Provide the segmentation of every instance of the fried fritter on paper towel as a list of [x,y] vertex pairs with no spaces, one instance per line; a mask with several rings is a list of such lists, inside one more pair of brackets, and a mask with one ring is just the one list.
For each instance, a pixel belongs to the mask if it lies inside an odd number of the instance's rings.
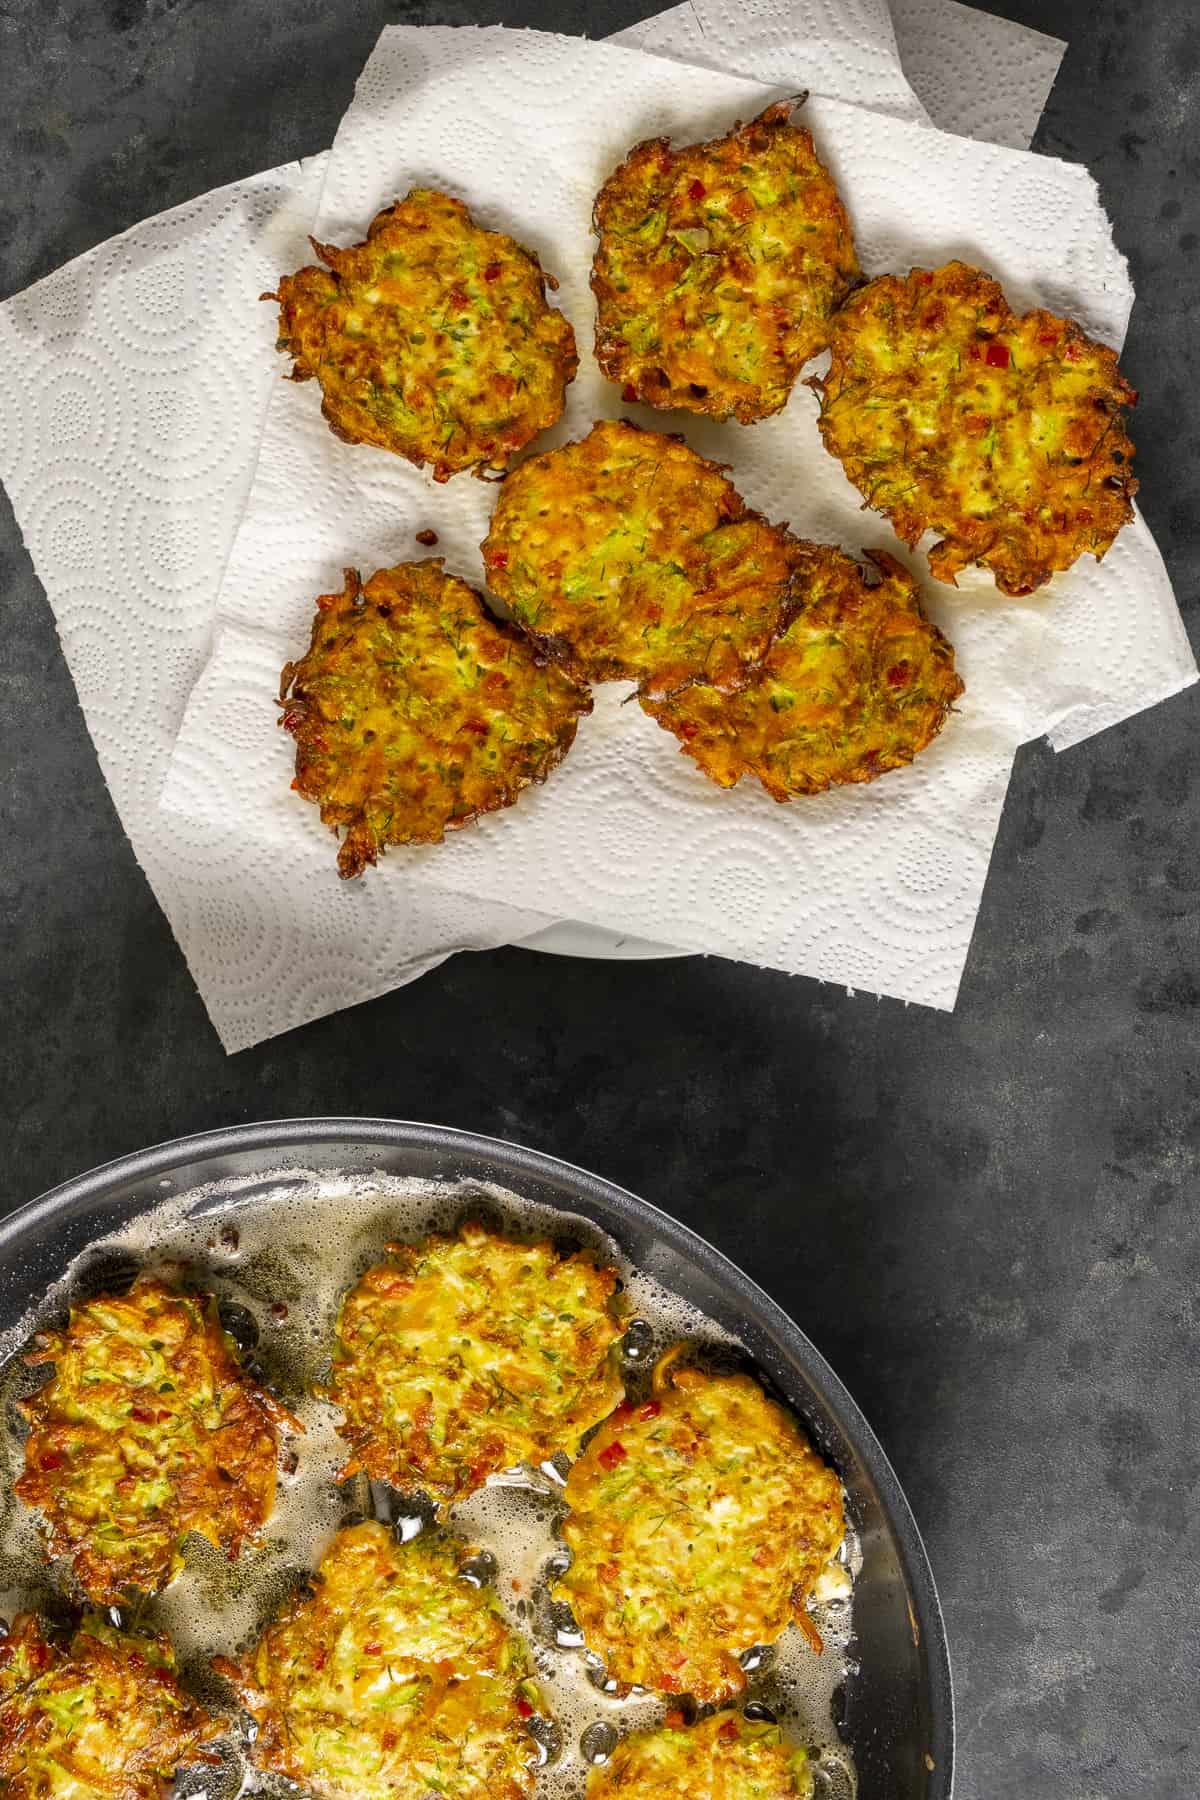
[[349,442],[375,445],[430,468],[439,482],[458,472],[502,469],[516,451],[557,420],[578,365],[573,327],[546,299],[547,278],[534,254],[507,236],[477,227],[463,203],[433,190],[415,189],[373,220],[365,242],[343,249],[312,242],[322,263],[281,278],[277,295],[280,306],[279,348],[294,357],[292,380],[318,379],[323,393],[322,411],[334,432]]
[[730,696],[698,684],[662,702],[641,701],[647,712],[680,739],[683,748],[720,787],[733,787],[744,774],[753,774],[776,800],[816,793],[834,785],[867,782],[914,759],[937,735],[965,686],[955,671],[953,648],[923,613],[916,582],[900,563],[883,552],[870,553],[879,579],[869,584],[859,563],[837,548],[815,544],[797,545],[803,606],[771,648],[752,684]]
[[953,261],[936,270],[881,277],[853,294],[834,320],[829,374],[810,383],[821,397],[821,437],[870,506],[888,515],[900,539],[913,548],[927,529],[940,534],[928,557],[935,578],[953,583],[958,572],[975,563],[990,570],[1002,592],[1027,595],[1088,552],[1100,559],[1133,514],[1133,449],[1121,412],[1138,397],[1120,374],[1115,351],[1088,338],[1076,323],[1037,309],[1021,317],[1013,314],[998,283],[977,269]]
[[594,223],[599,239],[591,280],[597,303],[596,354],[603,373],[624,387],[624,398],[748,423],[782,409],[805,362],[827,347],[831,314],[859,277],[848,217],[808,131],[790,124],[791,103],[784,101],[721,138],[675,150],[665,137],[639,143],[606,181],[595,202]]
[[786,530],[748,509],[720,466],[703,458],[676,437],[641,430],[626,421],[600,421],[583,440],[526,460],[504,482],[483,551],[487,581],[525,631],[581,680],[634,679],[649,697],[661,697],[699,679],[727,692],[746,683],[792,610],[793,542]]
[[489,614],[478,595],[464,582],[445,573],[441,558],[378,571],[364,584],[355,570],[347,570],[343,592],[319,597],[310,647],[303,657],[284,666],[280,686],[281,722],[297,739],[295,789],[318,805],[323,823],[346,832],[337,857],[342,877],[355,877],[389,845],[439,842],[447,831],[514,802],[525,787],[546,777],[573,743],[578,718],[592,709],[589,692],[557,667],[548,666],[522,634]]

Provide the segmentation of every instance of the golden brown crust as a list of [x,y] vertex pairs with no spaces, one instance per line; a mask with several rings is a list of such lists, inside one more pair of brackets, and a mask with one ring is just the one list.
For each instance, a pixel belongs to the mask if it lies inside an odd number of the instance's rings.
[[596,356],[602,370],[630,400],[748,422],[781,410],[804,363],[827,347],[830,317],[859,275],[847,214],[807,132],[789,123],[793,105],[783,101],[725,136],[674,151],[665,137],[640,142],[608,179],[595,201],[594,223],[599,240],[591,280],[597,303]]
[[68,1558],[82,1591],[98,1605],[120,1605],[128,1588],[155,1594],[180,1570],[184,1537],[194,1531],[233,1556],[267,1519],[275,1500],[278,1428],[296,1423],[282,1406],[244,1375],[210,1297],[176,1292],[157,1279],[143,1275],[124,1296],[104,1296],[73,1306],[64,1331],[43,1333],[30,1362],[55,1364],[50,1380],[21,1406],[31,1426],[17,1496],[42,1515],[48,1555]]
[[179,1689],[167,1639],[125,1636],[101,1619],[87,1619],[65,1652],[47,1639],[33,1614],[16,1617],[9,1635],[0,1642],[0,1794],[10,1800],[161,1800],[178,1766],[211,1758],[204,1748],[227,1728]]
[[817,793],[834,785],[867,782],[914,759],[940,730],[963,689],[950,644],[923,613],[916,581],[900,563],[882,551],[869,553],[880,578],[870,585],[856,560],[830,546],[807,544],[798,547],[803,607],[769,651],[753,682],[732,696],[698,684],[659,704],[641,700],[646,711],[681,740],[681,747],[720,787],[733,787],[745,773],[756,776],[776,800]]
[[482,550],[489,584],[527,633],[582,681],[635,680],[641,693],[658,698],[699,679],[727,692],[745,684],[793,610],[793,541],[786,530],[747,508],[719,465],[699,456],[680,439],[638,429],[626,421],[600,421],[583,440],[527,460],[506,479]]
[[330,1398],[346,1413],[342,1433],[352,1447],[343,1477],[360,1469],[398,1488],[420,1488],[446,1506],[480,1486],[491,1473],[525,1462],[535,1467],[559,1450],[573,1453],[588,1430],[611,1411],[625,1392],[616,1355],[621,1328],[616,1271],[583,1254],[561,1257],[549,1242],[521,1243],[468,1224],[455,1236],[434,1235],[415,1245],[390,1245],[390,1260],[370,1268],[344,1300],[338,1320]]
[[329,1800],[389,1800],[432,1792],[457,1800],[525,1800],[533,1793],[537,1752],[525,1721],[543,1709],[526,1646],[505,1624],[494,1595],[467,1582],[461,1568],[472,1552],[462,1543],[427,1534],[402,1547],[384,1525],[371,1521],[340,1531],[322,1560],[313,1593],[296,1598],[241,1662],[215,1661],[258,1726],[250,1757],[258,1769],[290,1778]]
[[342,878],[357,876],[387,845],[441,842],[445,832],[515,802],[526,786],[544,780],[572,746],[578,718],[591,710],[591,695],[559,669],[547,665],[521,633],[489,613],[477,593],[434,559],[378,571],[364,584],[355,570],[347,570],[343,592],[319,597],[309,650],[281,672],[282,725],[297,739],[295,790],[318,805],[323,823],[346,832],[337,859]]
[[746,1376],[708,1376],[693,1368],[670,1368],[673,1351],[658,1366],[654,1399],[637,1408],[622,1407],[601,1427],[569,1474],[563,1538],[574,1558],[554,1592],[572,1607],[588,1648],[602,1656],[616,1680],[719,1704],[746,1685],[738,1655],[757,1644],[773,1644],[793,1620],[804,1619],[804,1600],[841,1543],[844,1529],[840,1482],[813,1449],[793,1419]]
[[589,1771],[586,1800],[813,1800],[814,1782],[807,1750],[787,1743],[777,1723],[751,1719],[728,1711],[717,1712],[689,1728],[676,1713],[662,1725],[622,1736],[605,1765]]
[[502,469],[514,453],[559,417],[578,363],[572,326],[546,299],[547,280],[534,253],[502,234],[481,230],[460,201],[430,189],[415,189],[374,218],[365,242],[343,249],[311,242],[322,263],[281,278],[276,298],[280,304],[280,349],[293,357],[292,380],[318,379],[323,393],[322,411],[334,433],[349,443],[369,443],[430,467],[439,482],[457,471]]
[[958,261],[934,270],[879,278],[852,295],[834,321],[829,374],[810,383],[820,395],[823,441],[871,506],[888,515],[901,539],[913,548],[927,529],[941,536],[928,555],[934,577],[953,584],[957,573],[973,563],[991,570],[1001,592],[1028,595],[1087,551],[1100,558],[1133,514],[1133,450],[1121,411],[1137,398],[1120,373],[1115,351],[1088,338],[1075,323],[1040,310],[1017,317],[994,279]]

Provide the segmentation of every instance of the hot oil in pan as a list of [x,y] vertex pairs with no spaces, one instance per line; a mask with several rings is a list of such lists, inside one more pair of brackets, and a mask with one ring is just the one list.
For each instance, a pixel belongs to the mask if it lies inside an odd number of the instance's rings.
[[[286,1596],[304,1581],[340,1524],[371,1513],[388,1518],[405,1536],[425,1527],[420,1511],[377,1484],[334,1479],[344,1457],[335,1410],[312,1393],[328,1376],[334,1322],[342,1294],[381,1254],[384,1243],[454,1228],[468,1215],[520,1234],[593,1249],[620,1269],[632,1320],[623,1344],[625,1380],[635,1398],[659,1352],[682,1336],[723,1357],[741,1350],[729,1333],[629,1263],[611,1239],[588,1221],[479,1184],[297,1176],[291,1171],[256,1183],[252,1197],[218,1184],[171,1199],[81,1255],[23,1331],[0,1341],[0,1400],[8,1423],[0,1531],[0,1617],[32,1605],[61,1617],[65,1604],[44,1563],[29,1513],[11,1497],[23,1456],[13,1401],[34,1383],[19,1354],[38,1323],[62,1320],[69,1299],[130,1280],[139,1269],[163,1273],[215,1293],[249,1368],[287,1403],[306,1428],[284,1439],[277,1505],[262,1543],[232,1563],[200,1538],[188,1540],[185,1569],[165,1593],[139,1607],[138,1621],[169,1632],[186,1677],[211,1701],[221,1696],[206,1674],[208,1658],[247,1647]],[[604,1760],[620,1732],[661,1720],[667,1703],[638,1690],[624,1698],[612,1692],[600,1661],[586,1653],[567,1613],[549,1603],[549,1581],[566,1555],[555,1532],[563,1514],[564,1458],[537,1471],[502,1475],[455,1508],[449,1528],[484,1552],[475,1575],[492,1582],[512,1624],[530,1640],[553,1727],[538,1726],[544,1800],[578,1800],[591,1763]],[[816,1750],[818,1800],[854,1800],[852,1761],[833,1724],[835,1696],[852,1669],[850,1583],[861,1560],[853,1532],[812,1610],[826,1650],[818,1657],[793,1626],[778,1645],[746,1656],[749,1684],[740,1704],[777,1716],[787,1733]],[[199,1785],[235,1794],[241,1771],[216,1782],[210,1770]]]

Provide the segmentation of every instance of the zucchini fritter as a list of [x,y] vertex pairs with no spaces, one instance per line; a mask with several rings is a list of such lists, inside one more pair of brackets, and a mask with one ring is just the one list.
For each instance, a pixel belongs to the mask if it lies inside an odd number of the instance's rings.
[[675,1717],[664,1725],[626,1735],[618,1743],[606,1764],[589,1772],[586,1800],[812,1800],[814,1782],[807,1750],[786,1742],[778,1723],[749,1719],[730,1712],[717,1712],[689,1728]]
[[730,697],[698,684],[661,703],[641,702],[647,712],[683,741],[681,746],[720,787],[732,787],[745,773],[755,774],[775,800],[816,793],[837,784],[867,782],[910,761],[935,737],[965,685],[955,672],[953,648],[922,612],[917,585],[905,567],[884,552],[869,553],[881,579],[868,586],[858,562],[837,548],[809,543],[799,547],[805,606],[771,648],[753,683]]
[[151,1595],[166,1585],[182,1566],[182,1541],[194,1531],[235,1557],[244,1540],[256,1533],[274,1506],[278,1428],[297,1424],[280,1404],[245,1377],[210,1297],[175,1292],[158,1279],[142,1276],[124,1296],[102,1296],[72,1307],[65,1330],[42,1333],[29,1362],[55,1364],[50,1380],[20,1407],[31,1428],[16,1494],[44,1517],[48,1555],[68,1557],[83,1593],[99,1605],[118,1605],[129,1587]]
[[168,1639],[126,1636],[98,1617],[85,1619],[66,1652],[46,1639],[35,1616],[23,1613],[14,1620],[11,1633],[0,1642],[0,1796],[12,1800],[159,1800],[180,1764],[209,1758],[203,1747],[227,1728],[179,1689]]
[[625,399],[748,422],[776,413],[785,405],[802,365],[828,345],[830,316],[859,276],[849,223],[832,179],[818,159],[810,133],[789,123],[793,103],[783,101],[722,138],[673,151],[666,137],[639,143],[609,178],[595,201],[594,224],[599,240],[591,281],[597,302],[596,357],[604,374],[625,387]]
[[537,1748],[524,1723],[542,1707],[525,1644],[506,1626],[494,1594],[471,1584],[460,1571],[471,1552],[460,1543],[425,1534],[403,1547],[383,1524],[370,1521],[340,1531],[320,1564],[314,1594],[296,1598],[241,1663],[215,1662],[259,1727],[250,1755],[257,1768],[287,1777],[332,1800],[385,1800],[434,1792],[448,1800],[519,1800],[533,1792]]
[[343,592],[319,597],[309,650],[281,671],[282,724],[297,741],[295,790],[319,805],[322,822],[347,829],[337,859],[342,878],[356,877],[389,844],[439,842],[448,830],[515,801],[523,789],[547,776],[572,746],[578,718],[592,709],[589,692],[538,655],[518,630],[489,614],[477,593],[434,559],[378,571],[364,585],[356,571],[347,569]]
[[341,1431],[352,1449],[343,1477],[359,1470],[399,1488],[419,1488],[446,1505],[483,1485],[489,1474],[525,1462],[535,1466],[559,1450],[573,1453],[583,1435],[615,1407],[624,1392],[615,1349],[622,1330],[616,1296],[617,1273],[584,1253],[562,1257],[549,1242],[521,1243],[467,1223],[457,1236],[434,1235],[415,1245],[390,1245],[390,1260],[370,1268],[344,1300],[338,1318],[330,1396],[346,1415]]
[[574,1559],[555,1587],[555,1596],[570,1603],[588,1649],[602,1656],[616,1680],[717,1703],[741,1691],[746,1679],[738,1656],[756,1644],[773,1644],[794,1619],[814,1639],[804,1599],[842,1542],[844,1525],[840,1484],[793,1420],[746,1375],[708,1376],[693,1368],[669,1369],[675,1353],[669,1350],[655,1371],[655,1397],[638,1408],[621,1407],[597,1432],[568,1476],[563,1537]]
[[531,637],[583,681],[636,680],[642,693],[658,699],[699,678],[726,692],[744,684],[789,616],[793,575],[793,543],[786,530],[747,508],[720,466],[699,456],[680,439],[641,430],[627,422],[601,421],[580,441],[527,460],[505,480],[483,549],[488,583]]
[[869,505],[888,515],[900,539],[913,548],[928,528],[941,535],[928,554],[933,576],[953,584],[959,571],[974,563],[990,569],[1001,592],[1028,595],[1088,550],[1099,560],[1133,514],[1133,450],[1121,411],[1138,397],[1119,372],[1116,352],[1087,337],[1075,323],[1038,309],[1018,318],[993,278],[959,261],[934,270],[879,278],[852,295],[834,321],[830,372],[810,382],[821,397],[822,439]]
[[535,255],[507,236],[476,227],[462,201],[419,187],[375,216],[365,242],[343,249],[310,241],[322,263],[281,278],[278,293],[263,296],[280,301],[279,349],[295,358],[291,379],[320,381],[323,413],[335,434],[349,442],[375,445],[432,468],[435,480],[444,481],[454,472],[503,468],[514,453],[558,419],[578,364],[574,334],[567,319],[545,301],[548,281]]

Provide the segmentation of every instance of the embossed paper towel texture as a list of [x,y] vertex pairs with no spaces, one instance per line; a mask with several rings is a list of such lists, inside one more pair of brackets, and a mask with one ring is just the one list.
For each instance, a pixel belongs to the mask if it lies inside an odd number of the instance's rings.
[[640,49],[687,63],[786,87],[801,86],[812,93],[857,104],[899,118],[928,123],[928,114],[905,74],[888,0],[688,0],[605,40],[613,44]]
[[689,0],[619,33],[609,41],[762,80],[801,83],[813,92],[919,122],[924,117],[941,129],[1018,148],[1028,147],[1066,49],[1063,41],[950,0],[807,0],[800,6],[787,0]]
[[[605,689],[569,760],[543,790],[433,852],[405,852],[404,865],[427,879],[693,948],[714,950],[943,1006],[954,1001],[1015,745],[1050,725],[1064,665],[1074,672],[1070,703],[1123,693],[1135,618],[1155,660],[1180,626],[1153,542],[1139,525],[1105,566],[1086,565],[1031,602],[1004,602],[982,577],[953,595],[930,584],[931,609],[956,642],[969,693],[961,714],[917,765],[868,788],[780,808],[749,787],[722,795],[678,755],[674,741]],[[586,342],[590,322],[588,209],[597,184],[633,138],[658,131],[695,135],[753,111],[770,97],[758,86],[696,69],[684,88],[660,59],[531,33],[415,31],[386,31],[334,145],[317,235],[349,242],[382,199],[432,170],[455,170],[454,186],[485,220],[516,231],[562,279],[561,302]],[[222,592],[223,637],[187,712],[164,798],[167,806],[201,814],[216,803],[240,816],[248,842],[273,842],[282,857],[323,830],[287,793],[288,749],[249,700],[274,666],[306,642],[314,593],[337,584],[348,554],[366,570],[416,552],[415,531],[433,525],[452,568],[476,580],[492,494],[467,479],[439,488],[405,464],[334,440],[319,416],[319,395],[308,387],[281,390],[270,405],[259,468]],[[849,204],[868,271],[961,253],[995,268],[1015,301],[1069,309],[1110,342],[1122,339],[1132,293],[1085,170],[980,145],[822,99],[807,114]],[[672,417],[701,451],[730,458],[747,499],[806,534],[856,547],[894,544],[819,446],[813,396],[801,389],[782,416],[746,430]],[[622,406],[586,354],[558,439]],[[1093,639],[1082,656],[1072,637],[1076,619]]]
[[[285,877],[241,838],[243,820],[225,818],[219,805],[189,817],[158,812],[159,792],[186,698],[210,650],[215,596],[254,464],[265,401],[273,324],[253,297],[305,254],[324,169],[294,165],[204,196],[96,249],[0,307],[0,468],[28,547],[53,603],[62,644],[110,791],[146,875],[170,922],[224,1043],[232,1050],[381,991],[430,967],[455,946],[508,941],[534,929],[539,917],[443,894],[436,899],[436,954],[429,954],[429,923],[419,928],[387,890],[346,892],[328,881],[328,856],[288,864]],[[270,693],[258,691],[248,704],[270,708]]]
[[[305,891],[287,896],[300,915],[282,919],[275,884],[262,891],[241,866],[234,830],[221,821],[159,818],[156,798],[186,700],[210,647],[218,584],[251,472],[263,414],[278,371],[270,348],[273,325],[255,293],[304,254],[327,159],[269,171],[152,219],[69,265],[0,310],[6,374],[0,465],[35,565],[45,585],[101,766],[140,863],[179,940],[222,1039],[233,1050],[405,979],[429,964],[413,958],[396,923],[394,896],[350,911],[324,893],[311,926]],[[783,39],[806,32],[804,79],[836,93],[849,32],[873,89],[911,110],[902,79],[886,64],[888,28],[878,9],[854,16],[824,7],[829,52],[812,29],[813,11],[788,13]],[[676,55],[698,16],[688,5],[637,28],[654,47]],[[734,58],[737,46],[711,17],[705,25],[705,52]],[[172,324],[163,295],[187,296],[187,325]],[[188,535],[203,547],[199,555],[180,554]],[[183,505],[171,474],[188,478]]]

